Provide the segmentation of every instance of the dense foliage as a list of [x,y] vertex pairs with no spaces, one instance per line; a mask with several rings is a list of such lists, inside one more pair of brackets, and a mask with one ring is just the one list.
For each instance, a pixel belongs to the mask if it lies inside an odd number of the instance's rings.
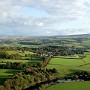
[[80,79],[78,80],[90,81],[90,72],[84,71],[74,71],[74,73],[70,75],[65,77],[65,79],[70,79],[75,80]]
[[0,90],[22,90],[31,86],[35,86],[38,82],[39,83],[46,81],[51,80],[56,78],[56,70],[54,69],[46,70],[48,69],[39,69],[41,68],[37,69],[32,67],[27,67],[29,68],[26,68],[24,72],[18,73],[14,76],[13,77],[12,79],[7,79],[9,80],[5,81],[4,85],[0,87]]
[[17,69],[22,70],[28,66],[28,64],[25,64],[20,62],[16,62],[12,63],[13,62],[9,62],[3,63],[3,61],[0,65],[0,69],[15,69],[19,70]]

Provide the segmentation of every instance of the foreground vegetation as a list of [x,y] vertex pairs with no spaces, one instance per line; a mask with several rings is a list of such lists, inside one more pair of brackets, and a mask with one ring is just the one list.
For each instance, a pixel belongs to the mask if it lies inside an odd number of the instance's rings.
[[[40,84],[38,83],[43,82],[50,80],[52,80],[56,78],[56,73],[54,69],[49,70],[45,69],[47,70],[43,69],[38,69],[31,67],[27,67],[29,68],[26,68],[23,72],[15,74],[16,75],[12,78],[6,81],[5,81],[4,85],[0,86],[0,89],[3,90],[22,90],[28,88],[32,86],[36,86],[36,84]],[[40,88],[39,86],[38,89]]]

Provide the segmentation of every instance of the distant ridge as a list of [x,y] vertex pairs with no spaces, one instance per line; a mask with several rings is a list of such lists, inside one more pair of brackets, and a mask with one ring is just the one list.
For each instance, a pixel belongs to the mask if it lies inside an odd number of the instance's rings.
[[60,35],[52,36],[50,37],[57,38],[74,38],[77,37],[75,38],[83,37],[81,38],[86,37],[90,37],[90,34],[78,34],[76,35]]
[[66,38],[75,37],[73,38],[78,37],[89,37],[90,35],[90,34],[78,34],[74,35],[59,35],[47,36],[0,36],[0,38]]

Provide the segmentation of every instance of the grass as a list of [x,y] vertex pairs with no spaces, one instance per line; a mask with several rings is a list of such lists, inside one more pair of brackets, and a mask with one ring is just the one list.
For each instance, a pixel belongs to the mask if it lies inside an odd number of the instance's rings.
[[22,56],[26,56],[24,55],[27,54],[33,55],[35,53],[28,51],[23,51],[25,52],[20,51],[16,50],[18,51],[8,51],[6,52],[10,55],[13,54],[18,54]]
[[[5,83],[3,82],[10,78],[17,72],[19,72],[19,70],[9,69],[0,69],[0,84],[1,84]],[[11,63],[16,62],[18,62],[27,63],[31,65],[37,65],[38,62],[41,62],[41,60],[16,60],[4,59],[6,60],[0,59],[0,62],[4,61],[3,62],[4,65],[4,62],[13,62]]]
[[0,63],[3,64],[7,62],[12,62],[12,63],[16,62],[27,63],[33,65],[38,65],[36,64],[42,61],[40,59],[30,60],[19,60],[7,59],[0,59]]
[[54,85],[51,86],[46,89],[47,90],[90,90],[90,82],[88,81],[86,82],[71,82],[65,83],[61,83]]
[[[32,57],[34,59],[31,59],[30,55],[36,54],[34,53],[29,51],[25,51],[23,52],[18,50],[16,51],[7,51],[7,52],[9,55],[14,54],[18,54],[22,57],[19,59],[14,60],[16,59],[4,59],[0,58],[0,63],[2,64],[3,62],[3,64],[7,62],[13,62],[11,63],[17,62],[28,63],[32,65],[34,64],[35,65],[39,62],[41,62],[41,59],[40,58],[36,58]],[[24,56],[27,55],[29,56]]]
[[34,60],[21,60],[17,59],[19,60],[15,59],[17,60],[9,59],[0,59],[0,62],[13,62],[11,63],[16,62],[20,62],[24,63],[31,62],[38,62],[42,60],[36,60],[38,59]]
[[88,41],[84,41],[83,40],[82,45],[90,47],[90,40],[86,40]]
[[[14,51],[8,51],[9,54],[14,54],[18,53],[22,55],[21,56],[24,58],[22,60],[18,59],[14,60],[15,59],[1,59],[0,57],[0,64],[6,64],[6,62],[13,62],[11,63],[17,62],[26,63],[32,65],[37,65],[38,62],[41,62],[41,59],[39,58],[33,58],[32,61],[30,57],[25,57],[25,54],[35,54],[31,52],[29,52],[27,51],[23,53],[19,51],[20,52]],[[1,84],[5,83],[3,82],[10,78],[17,72],[20,70],[7,69],[0,69],[0,84]],[[26,58],[29,59],[31,60],[25,60]]]
[[12,63],[16,62],[20,62],[25,63],[30,62],[30,60],[19,60],[7,59],[0,59],[0,62],[12,62]]
[[65,56],[60,56],[52,58],[49,63],[49,64],[45,67],[51,69],[52,68],[56,68],[58,71],[58,76],[61,76],[62,77],[70,73],[71,73],[72,70],[81,70],[90,71],[90,52],[87,52],[85,53],[86,57],[82,59],[78,58],[69,58]]
[[6,80],[12,77],[16,72],[20,72],[20,70],[8,69],[0,69],[0,84],[3,84],[5,80]]

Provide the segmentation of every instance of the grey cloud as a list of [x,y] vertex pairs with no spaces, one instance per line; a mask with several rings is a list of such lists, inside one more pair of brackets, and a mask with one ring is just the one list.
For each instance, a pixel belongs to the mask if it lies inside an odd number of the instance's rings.
[[[61,23],[67,23],[75,20],[79,21],[77,20],[83,20],[88,19],[86,20],[90,19],[89,17],[90,13],[89,14],[90,8],[89,3],[90,5],[90,0],[0,0],[0,25],[2,25],[2,27],[8,27],[7,28],[9,32],[9,28],[11,33],[10,36],[13,33],[20,33],[18,34],[22,33],[24,36],[24,33],[27,34],[30,32],[30,34],[32,33],[34,35],[38,34],[39,35],[38,31],[40,31],[43,35],[45,34],[49,35],[53,34],[52,35],[60,33],[60,34],[67,33],[65,34],[73,33],[72,31],[74,30],[68,30],[68,33],[64,31],[66,30],[60,30],[60,26],[58,25]],[[33,17],[31,16],[27,17],[23,15],[18,11],[25,7],[31,7],[39,9],[46,12],[50,14],[50,16],[48,17]],[[80,32],[78,31],[78,30],[74,32],[76,33]],[[56,26],[59,26],[58,28],[58,30]],[[84,32],[86,31],[83,31],[80,33]],[[7,30],[5,28],[3,29]]]

